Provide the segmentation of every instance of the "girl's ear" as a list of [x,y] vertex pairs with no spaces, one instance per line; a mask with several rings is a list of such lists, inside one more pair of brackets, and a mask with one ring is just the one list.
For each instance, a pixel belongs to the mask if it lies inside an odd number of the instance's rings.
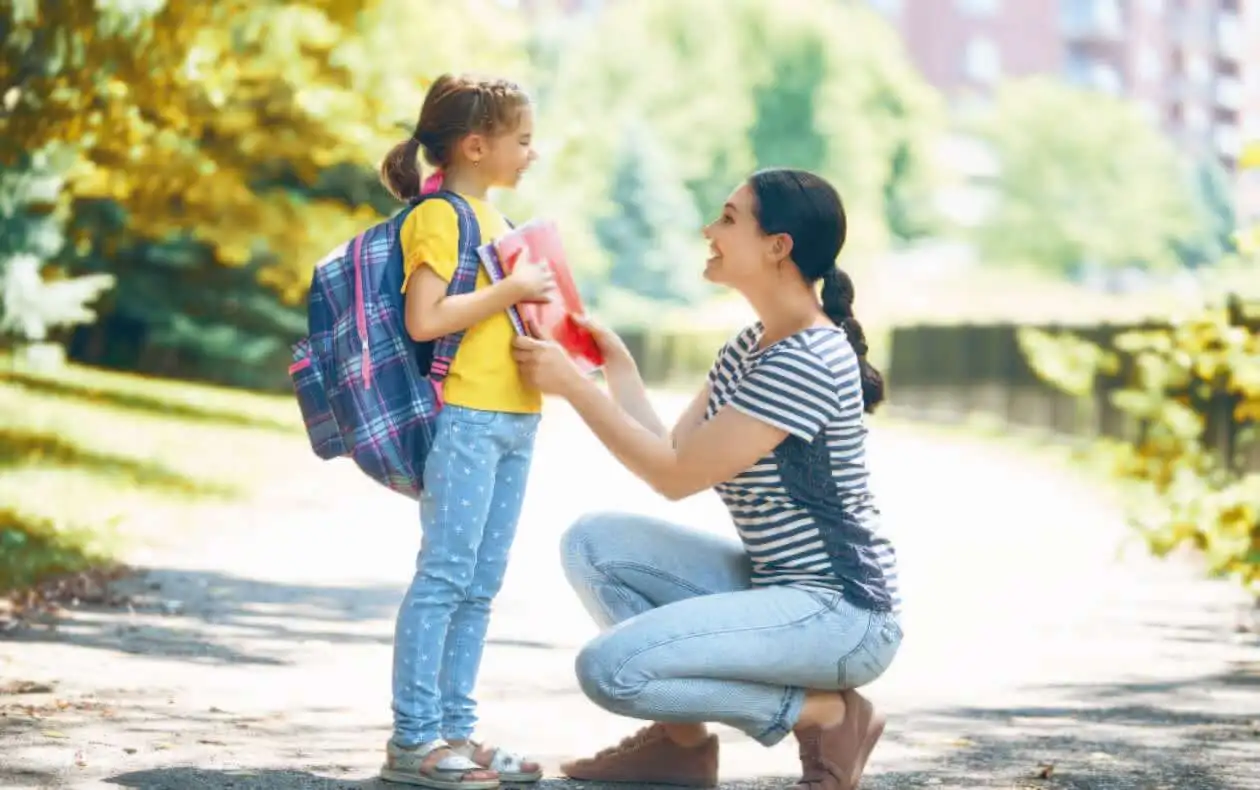
[[488,154],[488,142],[483,134],[471,133],[465,136],[460,142],[460,149],[465,159],[474,165],[479,163]]

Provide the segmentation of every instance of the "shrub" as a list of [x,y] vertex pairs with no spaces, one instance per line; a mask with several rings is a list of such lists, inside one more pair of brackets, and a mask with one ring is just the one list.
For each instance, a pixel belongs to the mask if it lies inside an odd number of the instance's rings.
[[1256,427],[1260,417],[1260,310],[1232,296],[1224,307],[1212,307],[1163,326],[1122,332],[1105,348],[1068,333],[1057,335],[1033,329],[1022,330],[1020,342],[1037,374],[1066,393],[1093,399],[1101,376],[1118,376],[1122,387],[1110,395],[1113,405],[1133,418],[1139,427],[1132,438],[1099,440],[1100,450],[1109,454],[1117,476],[1133,486],[1138,496],[1131,518],[1153,552],[1161,557],[1182,546],[1199,550],[1213,574],[1235,579],[1260,601],[1260,458]]

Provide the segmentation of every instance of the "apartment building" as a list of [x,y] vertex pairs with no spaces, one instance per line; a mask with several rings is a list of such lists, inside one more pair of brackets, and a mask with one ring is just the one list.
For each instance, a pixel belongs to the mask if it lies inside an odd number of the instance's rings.
[[1068,82],[1133,100],[1184,149],[1197,156],[1216,156],[1228,167],[1233,167],[1247,132],[1256,135],[1255,123],[1260,117],[1260,0],[868,0],[901,31],[910,54],[927,79],[944,92],[957,107],[985,101],[1000,79],[1039,74],[1058,74]]

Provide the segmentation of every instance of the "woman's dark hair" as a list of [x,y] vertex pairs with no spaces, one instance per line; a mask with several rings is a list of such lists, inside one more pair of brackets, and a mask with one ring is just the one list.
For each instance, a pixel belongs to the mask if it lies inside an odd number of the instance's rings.
[[507,80],[482,78],[468,75],[443,74],[436,79],[426,94],[417,123],[410,137],[392,148],[383,160],[380,169],[381,182],[400,200],[408,200],[420,196],[422,180],[417,159],[422,150],[425,160],[434,167],[443,168],[449,166],[455,147],[462,138],[471,133],[494,135],[514,129],[520,120],[521,112],[531,101],[520,85]]
[[808,283],[822,282],[822,310],[837,325],[843,328],[859,359],[865,411],[872,412],[884,400],[884,383],[881,374],[867,359],[868,346],[862,329],[852,310],[855,297],[854,285],[849,275],[837,266],[837,258],[845,242],[847,223],[842,201],[836,189],[824,179],[806,171],[787,169],[770,169],[757,172],[748,180],[754,199],[754,214],[763,232],[768,235],[787,234],[792,240],[791,259]]

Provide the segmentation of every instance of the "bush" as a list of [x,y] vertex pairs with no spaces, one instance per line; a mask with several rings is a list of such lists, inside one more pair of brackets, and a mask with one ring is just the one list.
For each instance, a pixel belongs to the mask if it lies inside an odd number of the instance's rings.
[[1260,311],[1232,297],[1224,307],[1210,308],[1164,326],[1121,333],[1105,348],[1071,334],[1054,335],[1038,330],[1022,330],[1020,341],[1033,367],[1047,382],[1077,397],[1093,398],[1100,376],[1118,376],[1122,385],[1111,397],[1114,405],[1134,419],[1139,427],[1134,438],[1099,440],[1100,449],[1110,455],[1118,478],[1132,484],[1139,496],[1131,518],[1155,554],[1163,556],[1182,546],[1200,550],[1213,574],[1234,578],[1260,601],[1260,455],[1256,440],[1260,408]]
[[50,577],[75,572],[101,564],[107,555],[99,545],[99,537],[85,530],[59,528],[49,520],[28,517],[7,508],[0,508],[0,595],[24,588]]

